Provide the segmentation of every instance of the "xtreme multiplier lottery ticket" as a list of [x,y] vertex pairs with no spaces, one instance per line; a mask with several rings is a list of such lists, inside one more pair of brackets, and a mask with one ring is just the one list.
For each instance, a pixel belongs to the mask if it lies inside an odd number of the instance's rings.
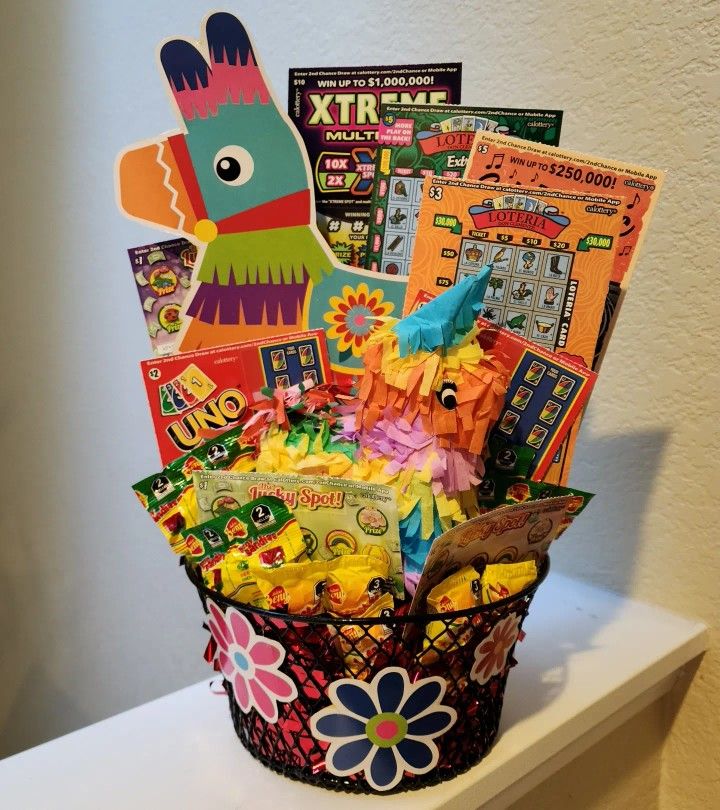
[[364,267],[371,193],[373,184],[380,107],[382,103],[398,102],[404,104],[444,104],[460,102],[461,63],[359,67],[290,69],[289,74],[289,116],[298,129],[306,145],[314,182],[318,227],[341,262]]

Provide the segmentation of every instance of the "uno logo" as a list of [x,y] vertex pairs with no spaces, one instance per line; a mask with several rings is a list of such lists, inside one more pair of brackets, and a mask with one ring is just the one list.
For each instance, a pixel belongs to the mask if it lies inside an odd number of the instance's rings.
[[246,413],[248,403],[244,394],[236,389],[228,389],[215,398],[207,401],[204,405],[166,427],[166,432],[174,445],[185,452],[190,451],[203,442],[202,432],[210,430],[222,430],[241,420]]

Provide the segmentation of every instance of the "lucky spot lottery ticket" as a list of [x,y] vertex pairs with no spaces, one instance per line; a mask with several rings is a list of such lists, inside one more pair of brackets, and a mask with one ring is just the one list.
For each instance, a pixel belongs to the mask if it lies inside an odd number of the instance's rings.
[[402,599],[404,592],[396,495],[390,486],[317,476],[280,475],[263,473],[221,474],[200,470],[194,477],[200,521],[208,520],[230,510],[237,509],[250,500],[269,495],[282,499],[289,507],[301,525],[309,559],[330,559],[347,554],[364,554],[388,560],[395,595]]

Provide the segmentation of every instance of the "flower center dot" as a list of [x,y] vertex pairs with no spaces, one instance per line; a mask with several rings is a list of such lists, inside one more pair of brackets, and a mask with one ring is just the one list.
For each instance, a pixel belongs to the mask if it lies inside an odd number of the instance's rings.
[[235,652],[234,657],[234,661],[237,668],[245,672],[248,668],[248,663],[247,658],[243,654],[239,652]]
[[355,316],[354,321],[355,325],[359,326],[363,326],[365,323],[365,316],[363,315],[359,314]]
[[377,725],[375,731],[378,737],[384,740],[392,739],[397,734],[398,730],[397,723],[391,720],[385,720]]
[[399,714],[394,712],[384,712],[376,715],[369,719],[365,727],[365,731],[369,740],[375,745],[381,748],[388,748],[393,746],[402,741],[407,733],[407,720]]

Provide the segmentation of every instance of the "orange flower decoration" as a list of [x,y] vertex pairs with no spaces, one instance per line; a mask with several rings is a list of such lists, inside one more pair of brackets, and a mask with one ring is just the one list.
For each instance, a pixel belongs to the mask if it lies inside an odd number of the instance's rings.
[[329,303],[332,309],[323,317],[330,326],[327,336],[338,341],[338,352],[351,351],[353,356],[362,357],[363,348],[372,333],[393,310],[395,305],[391,302],[383,302],[384,293],[380,290],[375,290],[371,293],[366,283],[361,283],[355,290],[347,285],[343,287],[342,296],[334,296],[330,298]]
[[486,683],[490,678],[503,672],[505,668],[508,655],[519,635],[520,631],[521,615],[511,614],[496,624],[489,636],[477,645],[474,655],[475,660],[471,672],[471,679],[481,684]]

